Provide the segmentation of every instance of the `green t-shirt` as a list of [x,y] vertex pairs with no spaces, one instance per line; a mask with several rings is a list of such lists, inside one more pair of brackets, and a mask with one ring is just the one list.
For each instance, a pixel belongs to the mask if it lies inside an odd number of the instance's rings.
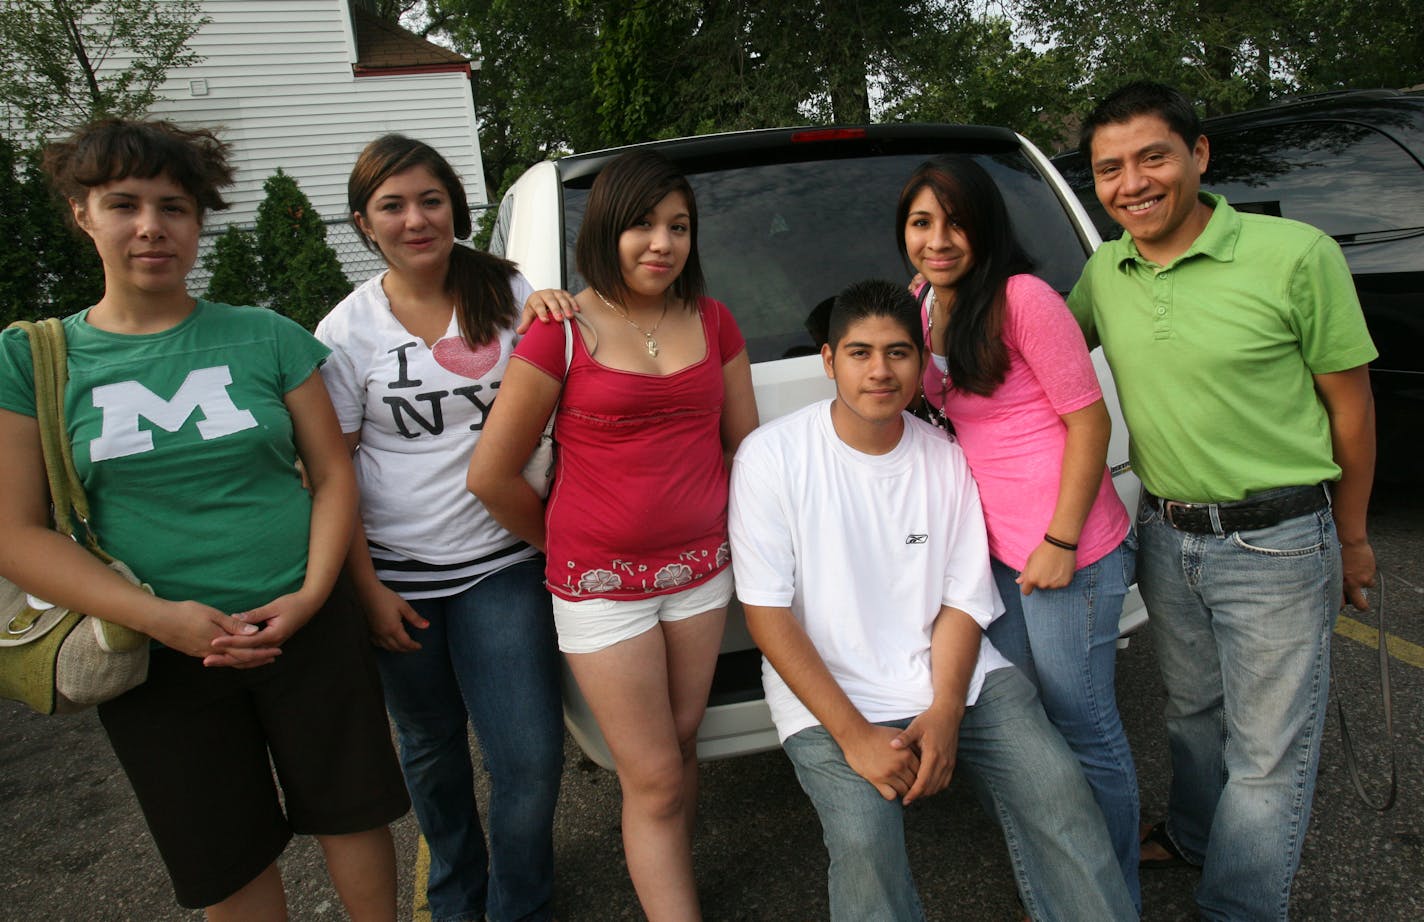
[[[199,302],[191,315],[172,329],[149,335],[120,335],[99,330],[86,322],[87,309],[65,319],[69,374],[64,406],[76,467],[88,495],[94,527],[103,548],[126,563],[164,599],[200,601],[228,613],[247,610],[300,587],[306,570],[311,502],[298,474],[292,423],[282,397],[312,375],[329,351],[297,324],[267,309]],[[17,329],[0,333],[0,408],[35,416],[33,369],[28,338]]]
[[1190,502],[1226,502],[1266,489],[1338,479],[1327,417],[1311,376],[1355,368],[1376,358],[1347,264],[1337,243],[1305,223],[1234,211],[1221,196],[1201,194],[1214,211],[1207,226],[1187,252],[1165,267],[1142,258],[1129,235],[1102,245],[1089,260],[1068,301],[1091,347],[1100,343],[1113,372],[1130,439],[1130,460],[1146,488],[1158,496]]

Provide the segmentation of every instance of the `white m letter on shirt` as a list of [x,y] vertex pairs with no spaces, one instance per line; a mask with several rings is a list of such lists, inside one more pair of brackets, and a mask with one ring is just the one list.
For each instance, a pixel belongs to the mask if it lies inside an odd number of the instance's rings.
[[165,400],[134,380],[95,387],[91,392],[94,406],[102,411],[101,434],[90,443],[90,460],[96,462],[150,451],[153,447],[152,432],[139,429],[138,422],[141,416],[168,432],[177,432],[197,409],[201,409],[205,418],[196,424],[203,440],[210,440],[258,426],[251,412],[236,407],[227,391],[232,379],[229,367],[225,365],[191,371],[172,400]]

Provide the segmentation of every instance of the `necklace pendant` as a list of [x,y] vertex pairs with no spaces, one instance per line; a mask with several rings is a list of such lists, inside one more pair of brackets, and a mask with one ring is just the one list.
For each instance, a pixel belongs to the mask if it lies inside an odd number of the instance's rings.
[[660,350],[658,344],[651,333],[644,332],[646,348],[649,355],[654,358],[658,356]]

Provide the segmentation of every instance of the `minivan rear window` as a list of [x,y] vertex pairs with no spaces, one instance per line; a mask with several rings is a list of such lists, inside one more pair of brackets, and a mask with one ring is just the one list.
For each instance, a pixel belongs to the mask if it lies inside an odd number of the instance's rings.
[[[751,361],[759,362],[813,353],[819,349],[806,324],[816,306],[854,281],[875,277],[908,281],[909,273],[895,247],[894,210],[899,191],[924,154],[862,157],[745,166],[690,174],[700,214],[699,249],[710,296],[727,303],[745,336]],[[1036,262],[1036,272],[1061,292],[1071,289],[1088,254],[1053,189],[1021,153],[1007,153],[975,157],[999,185],[1022,243]],[[575,273],[573,247],[587,199],[587,188],[564,187],[567,287],[574,291],[584,286]]]

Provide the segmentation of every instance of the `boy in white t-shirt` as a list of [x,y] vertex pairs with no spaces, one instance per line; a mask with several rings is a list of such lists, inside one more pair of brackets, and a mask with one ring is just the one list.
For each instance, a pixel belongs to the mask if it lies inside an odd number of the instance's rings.
[[993,648],[981,630],[1003,610],[992,580],[980,501],[962,452],[945,434],[903,412],[920,387],[924,341],[914,300],[894,283],[873,281],[850,286],[836,300],[822,357],[838,395],[766,424],[745,439],[733,466],[729,521],[737,591],[753,637],[762,651],[766,698],[785,750],[820,817],[830,858],[829,885],[832,919],[924,919],[904,844],[902,806],[944,789],[958,764],[965,769],[1004,829],[1023,905],[1034,919],[1111,920],[1136,918],[1101,815],[1073,755],[1043,712],[1032,685]]

